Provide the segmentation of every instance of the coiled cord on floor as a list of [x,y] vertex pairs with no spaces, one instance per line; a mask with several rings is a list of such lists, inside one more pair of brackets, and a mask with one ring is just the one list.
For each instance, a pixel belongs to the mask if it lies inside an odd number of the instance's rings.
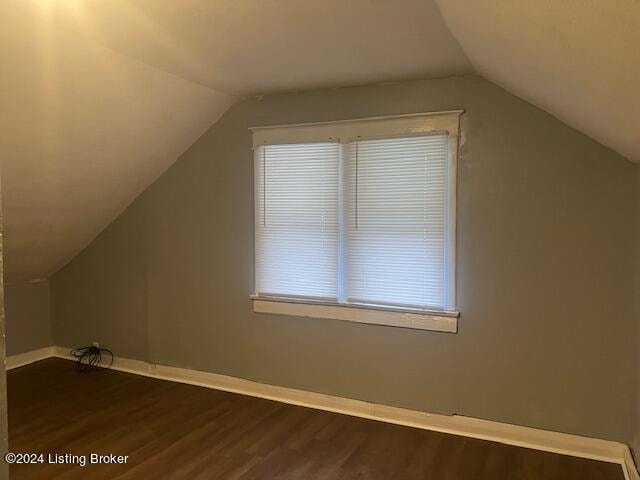
[[[112,366],[114,358],[113,352],[108,349],[94,346],[88,346],[71,350],[69,353],[77,359],[77,367],[78,371],[84,372],[92,370],[98,367],[105,368],[109,368]],[[103,365],[102,360],[103,354],[108,354],[110,358],[108,365]]]

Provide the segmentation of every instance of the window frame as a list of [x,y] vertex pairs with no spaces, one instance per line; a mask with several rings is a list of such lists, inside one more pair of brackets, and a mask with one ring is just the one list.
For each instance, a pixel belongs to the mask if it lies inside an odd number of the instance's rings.
[[[456,301],[456,254],[457,170],[460,129],[460,119],[463,109],[438,112],[420,113],[299,124],[249,127],[253,137],[254,169],[254,292],[251,296],[254,312],[319,318],[328,318],[363,323],[456,333],[459,314]],[[353,141],[437,134],[448,134],[447,183],[446,187],[447,197],[445,255],[445,269],[446,309],[440,310],[340,302],[344,297],[340,291],[343,286],[340,260],[339,262],[337,302],[282,296],[261,296],[257,294],[258,251],[257,216],[259,200],[255,194],[259,190],[257,173],[259,147],[272,144],[290,144],[320,142],[337,142],[341,144],[338,213],[339,217],[345,215],[345,198],[347,194],[343,181],[346,165],[344,151]],[[344,254],[345,230],[343,228],[338,242],[339,256]]]

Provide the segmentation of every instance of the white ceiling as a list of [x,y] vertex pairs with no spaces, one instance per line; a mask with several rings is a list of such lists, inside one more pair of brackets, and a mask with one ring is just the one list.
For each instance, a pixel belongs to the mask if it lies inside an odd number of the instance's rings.
[[640,160],[640,123],[633,118],[640,109],[640,0],[542,0],[519,2],[505,0],[383,0],[1,0],[0,5],[0,139],[5,237],[5,275],[11,280],[49,276],[81,250],[230,106],[234,96],[450,75],[474,71],[535,104],[633,160]]
[[[48,4],[51,20],[58,28],[79,32],[114,50],[205,86],[240,95],[415,78],[471,72],[471,66],[445,25],[434,0],[133,0],[2,0],[16,2],[23,8],[42,15]],[[28,9],[31,4],[41,7]]]
[[566,123],[582,131],[634,161],[640,161],[640,41],[640,0],[546,0],[524,1],[502,0],[483,1],[471,0],[437,0],[448,25],[478,72],[486,78],[558,117]]
[[0,153],[2,157],[5,242],[5,275],[9,281],[49,276],[81,250],[225,111],[237,94],[343,85],[470,72],[472,66],[448,31],[433,1],[411,0],[326,0],[322,1],[282,0],[2,0],[0,7],[0,55],[3,70],[0,79]]
[[0,9],[1,26],[0,31],[0,152],[2,163],[5,277],[9,280],[29,279],[47,276],[62,266],[85,246],[213,123],[230,104],[233,98],[159,70],[102,47],[83,42],[10,10],[4,4]]

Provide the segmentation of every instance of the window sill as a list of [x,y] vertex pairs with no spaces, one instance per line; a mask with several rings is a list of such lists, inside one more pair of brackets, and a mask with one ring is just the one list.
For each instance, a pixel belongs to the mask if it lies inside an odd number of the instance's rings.
[[326,303],[310,303],[297,300],[251,296],[254,312],[259,313],[333,319],[361,323],[451,333],[457,333],[458,312],[425,312],[418,310],[409,310],[353,305],[341,305]]

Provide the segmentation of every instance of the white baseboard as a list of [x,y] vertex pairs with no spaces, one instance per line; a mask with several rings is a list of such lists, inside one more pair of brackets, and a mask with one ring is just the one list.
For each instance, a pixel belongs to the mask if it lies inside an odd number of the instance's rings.
[[55,346],[50,346],[6,357],[6,370],[10,370],[16,368],[41,360],[55,356]]
[[624,462],[625,480],[640,480],[640,474],[635,463],[630,449],[628,447],[624,453]]
[[[456,415],[448,416],[376,404],[363,401],[265,384],[239,378],[207,372],[154,364],[132,359],[116,358],[112,368],[121,371],[166,380],[247,395],[297,405],[417,428],[491,441],[538,450],[619,464],[623,469],[626,480],[640,480],[628,446],[618,442],[549,431]],[[48,350],[51,356],[71,360],[75,360],[69,353],[69,349],[55,346]],[[30,357],[34,361],[44,358],[42,349],[31,353],[34,355],[21,354],[21,362]]]

